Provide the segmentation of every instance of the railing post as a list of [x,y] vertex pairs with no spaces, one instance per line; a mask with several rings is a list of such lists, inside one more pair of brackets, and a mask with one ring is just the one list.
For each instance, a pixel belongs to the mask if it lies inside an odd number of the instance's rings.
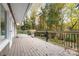
[[78,52],[77,56],[79,56],[79,32],[77,35],[77,52]]
[[66,34],[68,33],[64,33],[64,44],[66,50]]

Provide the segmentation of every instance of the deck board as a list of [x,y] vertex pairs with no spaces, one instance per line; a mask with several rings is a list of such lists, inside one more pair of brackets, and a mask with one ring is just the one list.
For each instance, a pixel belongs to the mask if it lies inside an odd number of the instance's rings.
[[15,38],[11,48],[10,47],[9,51],[5,51],[9,54],[6,55],[11,56],[52,56],[63,55],[61,56],[65,55],[64,56],[70,55],[69,56],[75,55],[77,55],[73,53],[72,55],[70,52],[70,54],[66,51],[65,50],[64,48],[50,43],[46,42],[34,37],[33,39],[31,36],[25,35],[21,36],[23,35],[19,35],[19,38]]

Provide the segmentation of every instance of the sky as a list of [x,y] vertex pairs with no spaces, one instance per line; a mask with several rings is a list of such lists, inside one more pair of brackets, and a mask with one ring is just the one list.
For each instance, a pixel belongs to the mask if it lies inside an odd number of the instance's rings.
[[30,16],[33,9],[35,9],[37,13],[42,11],[40,9],[40,8],[45,6],[45,3],[33,3],[30,9],[27,14],[28,18]]

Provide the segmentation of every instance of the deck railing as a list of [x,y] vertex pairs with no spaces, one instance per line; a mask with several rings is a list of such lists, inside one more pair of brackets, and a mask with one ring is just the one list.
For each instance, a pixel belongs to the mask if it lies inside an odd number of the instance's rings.
[[[79,52],[79,31],[69,31],[57,32],[48,31],[50,39],[51,38],[53,38],[54,41],[54,37],[58,37],[58,40],[61,40],[63,42],[61,43],[62,45],[63,46],[67,49],[72,49],[78,52]],[[45,31],[37,31],[35,34],[35,36],[45,37],[44,34],[45,36]]]
[[65,31],[67,32],[62,32],[62,36],[64,45],[66,48],[69,48],[79,52],[78,49],[79,51],[79,32],[77,31],[67,31],[69,32]]

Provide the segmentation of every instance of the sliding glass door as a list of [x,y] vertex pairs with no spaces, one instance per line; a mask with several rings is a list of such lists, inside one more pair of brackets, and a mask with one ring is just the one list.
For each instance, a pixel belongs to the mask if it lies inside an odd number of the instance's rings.
[[4,39],[5,39],[6,29],[6,12],[2,5],[0,3],[0,41]]

